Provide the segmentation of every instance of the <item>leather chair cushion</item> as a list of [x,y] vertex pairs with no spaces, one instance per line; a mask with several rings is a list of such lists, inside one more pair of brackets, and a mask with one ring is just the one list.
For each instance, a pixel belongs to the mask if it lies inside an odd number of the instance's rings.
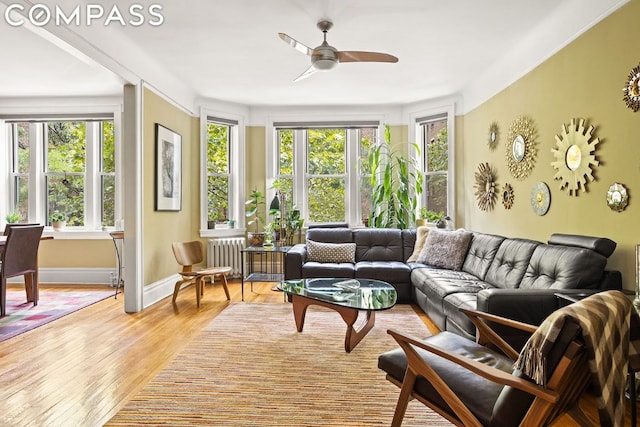
[[583,289],[597,288],[601,281],[603,272],[607,262],[605,256],[588,249],[573,247],[550,245],[540,245],[535,249],[520,285],[520,289],[574,289],[578,288]]
[[353,231],[353,240],[356,244],[356,262],[363,261],[395,261],[404,262],[403,256],[404,252],[402,237],[400,229],[372,229],[366,228],[364,229],[357,229]]
[[531,257],[536,247],[542,243],[525,239],[510,238],[512,239],[505,239],[501,244],[488,270],[484,280],[497,288],[506,288],[513,289],[518,287],[527,269]]
[[[470,409],[484,425],[490,425],[494,405],[501,392],[503,387],[485,379],[451,362],[420,349],[419,353],[442,378],[462,401],[468,404]],[[445,331],[424,340],[434,345],[457,353],[492,366],[505,372],[512,372],[513,361],[502,355],[455,334]],[[399,348],[380,355],[378,359],[378,367],[400,382],[403,380],[407,365],[406,357],[403,351]],[[444,409],[452,413],[449,407],[437,393],[428,381],[422,377],[418,377],[414,388],[420,394],[435,402]]]
[[484,280],[487,272],[501,244],[506,237],[481,233],[474,233],[467,255],[462,266],[462,270],[477,277],[481,280]]

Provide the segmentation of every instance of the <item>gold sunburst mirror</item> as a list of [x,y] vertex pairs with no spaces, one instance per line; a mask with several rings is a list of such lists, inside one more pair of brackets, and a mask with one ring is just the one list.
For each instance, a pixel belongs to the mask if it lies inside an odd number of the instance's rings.
[[624,88],[623,89],[624,94],[623,98],[628,108],[629,108],[636,112],[640,109],[640,64],[631,70]]
[[493,150],[497,147],[499,139],[499,130],[497,122],[496,123],[495,121],[490,124],[489,128],[488,137],[488,144],[490,149]]
[[514,193],[513,188],[509,183],[505,183],[503,188],[502,195],[502,203],[505,209],[509,209],[513,206],[514,200]]
[[511,124],[507,135],[507,140],[505,150],[505,155],[508,167],[513,177],[519,180],[525,179],[531,172],[535,164],[537,153],[537,140],[536,142],[537,132],[533,120],[527,116],[520,116]]
[[596,145],[600,142],[598,138],[592,140],[593,126],[586,127],[586,122],[583,118],[578,121],[574,117],[569,125],[563,123],[562,133],[555,136],[556,143],[556,147],[551,150],[556,160],[550,164],[557,170],[554,176],[554,180],[560,180],[560,190],[566,189],[570,195],[577,196],[580,190],[587,191],[586,184],[595,179],[592,173],[592,167],[599,164],[595,156],[595,151]]
[[487,163],[481,163],[478,168],[478,170],[475,174],[475,195],[478,203],[478,207],[483,211],[492,210],[496,201],[498,188],[496,182],[496,174],[492,167]]

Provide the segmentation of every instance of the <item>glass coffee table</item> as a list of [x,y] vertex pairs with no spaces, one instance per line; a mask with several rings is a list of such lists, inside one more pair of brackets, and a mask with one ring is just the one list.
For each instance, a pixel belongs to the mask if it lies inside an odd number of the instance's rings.
[[[396,304],[397,294],[395,288],[387,282],[371,279],[317,278],[282,281],[278,285],[278,289],[291,296],[295,321],[298,332],[302,332],[307,308],[311,305],[317,305],[329,308],[339,313],[347,325],[345,340],[345,352],[351,352],[367,333],[371,330],[375,323],[375,311],[390,309]],[[366,311],[366,322],[359,330],[355,330],[354,325],[358,318],[360,311]]]

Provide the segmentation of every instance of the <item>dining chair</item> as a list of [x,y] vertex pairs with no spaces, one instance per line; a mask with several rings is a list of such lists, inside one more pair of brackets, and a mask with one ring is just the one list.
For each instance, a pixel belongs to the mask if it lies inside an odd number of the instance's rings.
[[210,277],[213,284],[216,276],[221,277],[223,288],[228,301],[230,297],[226,275],[232,271],[231,267],[225,266],[200,269],[194,268],[194,266],[203,262],[204,258],[204,253],[202,241],[191,241],[189,242],[174,242],[172,245],[173,252],[177,262],[183,267],[180,272],[181,280],[176,282],[173,295],[173,300],[174,304],[182,285],[194,283],[195,285],[197,307],[200,307],[201,296],[204,290],[203,284],[204,278]]
[[34,307],[38,303],[38,250],[44,226],[40,225],[24,225],[26,226],[10,227],[8,230],[7,237],[1,258],[2,264],[0,270],[0,317],[6,316],[6,287],[7,279],[12,277],[21,276],[25,276],[25,288],[30,286]]

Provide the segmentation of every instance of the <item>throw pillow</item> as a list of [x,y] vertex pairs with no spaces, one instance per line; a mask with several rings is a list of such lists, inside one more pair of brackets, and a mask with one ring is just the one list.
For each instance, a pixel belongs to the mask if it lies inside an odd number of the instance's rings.
[[311,240],[307,240],[306,244],[307,248],[307,260],[309,261],[333,263],[355,263],[356,243],[329,243],[319,242]]
[[412,262],[416,262],[424,246],[430,227],[424,226],[419,226],[416,231],[416,239],[413,252],[411,256],[407,259],[407,263]]
[[417,262],[451,270],[460,271],[464,262],[473,234],[472,232],[462,230],[452,231],[445,231],[437,229],[431,229],[428,235],[424,246],[417,260]]

